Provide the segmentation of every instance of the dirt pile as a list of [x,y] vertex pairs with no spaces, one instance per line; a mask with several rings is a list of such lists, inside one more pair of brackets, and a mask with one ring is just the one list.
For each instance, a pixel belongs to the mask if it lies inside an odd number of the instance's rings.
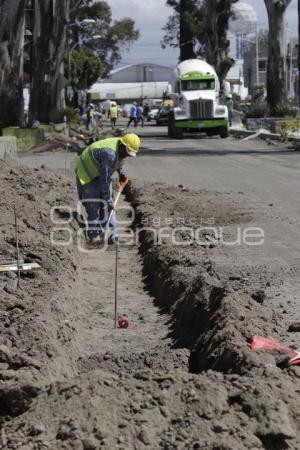
[[[76,260],[72,249],[52,246],[50,237],[53,226],[51,219],[51,210],[55,219],[60,220],[53,207],[73,203],[73,187],[70,181],[59,174],[50,173],[42,169],[35,170],[21,169],[0,162],[0,189],[3,193],[0,208],[1,221],[0,226],[0,253],[2,259],[12,260],[16,259],[16,249],[13,205],[16,205],[18,220],[20,255],[25,262],[37,262],[43,269],[32,272],[21,273],[21,287],[17,289],[17,276],[16,272],[2,273],[0,277],[1,320],[0,375],[1,382],[0,395],[3,410],[15,414],[22,412],[29,398],[37,394],[40,383],[63,376],[65,370],[62,361],[68,359],[68,328],[64,323],[71,305],[66,298],[72,289],[75,278]],[[59,184],[63,189],[57,190]]]
[[[212,257],[221,251],[203,231],[203,246],[174,246],[165,241],[159,246],[153,244],[153,233],[148,230],[140,233],[142,262],[134,246],[126,247],[122,242],[120,252],[120,295],[123,308],[129,313],[131,328],[116,333],[112,330],[111,275],[114,265],[114,251],[86,254],[78,251],[77,245],[61,246],[52,245],[50,239],[53,224],[50,213],[51,207],[59,206],[60,214],[54,212],[57,221],[63,218],[62,205],[74,206],[74,189],[71,181],[62,175],[41,169],[35,171],[13,167],[0,162],[0,189],[6,193],[0,208],[1,253],[14,258],[15,249],[12,204],[16,203],[19,217],[21,253],[25,260],[40,262],[42,270],[22,277],[20,290],[16,286],[16,275],[0,275],[1,340],[0,345],[0,449],[45,450],[139,449],[194,450],[298,449],[300,445],[299,428],[300,368],[280,368],[283,357],[279,354],[252,353],[246,343],[249,332],[284,336],[285,328],[279,325],[280,318],[273,311],[257,302],[259,282],[252,284],[251,273],[244,284],[240,276],[220,272]],[[171,195],[168,187],[149,185],[133,189],[129,195],[137,211],[136,227],[145,221],[182,214],[185,220],[193,218],[195,228],[201,218],[206,220],[217,211],[217,222],[230,228],[231,224],[250,220],[248,214],[224,203],[218,196],[188,192],[179,187]],[[74,214],[70,226],[76,235],[78,228],[78,217]],[[195,200],[201,213],[195,216]],[[140,272],[143,263],[144,281]],[[149,288],[155,297],[151,298],[148,293]]]
[[87,140],[82,136],[78,132],[76,135],[70,137],[66,136],[62,131],[61,133],[55,132],[47,133],[46,139],[32,150],[34,153],[53,152],[59,152],[57,151],[66,152],[72,152],[79,153],[85,148],[87,144]]

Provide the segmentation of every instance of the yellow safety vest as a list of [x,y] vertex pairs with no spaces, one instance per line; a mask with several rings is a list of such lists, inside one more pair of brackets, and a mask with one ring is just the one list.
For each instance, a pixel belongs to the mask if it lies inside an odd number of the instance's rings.
[[111,106],[110,109],[110,117],[113,118],[117,118],[118,116],[118,111],[116,106]]
[[[118,147],[119,138],[113,137],[114,138],[109,138],[98,141],[92,144],[84,150],[82,154],[77,158],[76,163],[76,173],[81,185],[84,185],[89,183],[94,179],[100,176],[101,169],[100,164],[95,158],[94,153],[97,150],[109,149],[116,152]],[[120,166],[120,161],[117,161],[117,164],[115,164],[114,170],[119,170]]]

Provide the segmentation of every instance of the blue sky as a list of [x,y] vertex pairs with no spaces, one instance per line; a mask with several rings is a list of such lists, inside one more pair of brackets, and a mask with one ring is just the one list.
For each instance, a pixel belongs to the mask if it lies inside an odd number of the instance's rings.
[[[174,50],[169,48],[162,50],[160,44],[163,34],[162,28],[166,22],[168,17],[172,12],[171,8],[165,6],[165,0],[110,0],[108,2],[112,9],[114,19],[128,16],[135,20],[137,28],[140,30],[141,37],[137,43],[132,46],[129,52],[124,52],[123,59],[121,65],[138,63],[139,62],[153,62],[165,65],[172,66],[176,64],[178,56],[178,50]],[[288,8],[286,16],[287,25],[290,35],[297,36],[297,0],[293,0]],[[260,28],[267,28],[267,17],[265,5],[263,0],[245,0],[244,2],[252,5],[257,13]]]

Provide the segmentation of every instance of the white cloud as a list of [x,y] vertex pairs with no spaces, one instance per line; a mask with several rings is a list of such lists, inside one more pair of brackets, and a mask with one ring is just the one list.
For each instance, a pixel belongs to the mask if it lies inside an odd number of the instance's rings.
[[[116,19],[126,16],[131,17],[135,22],[137,27],[140,31],[141,37],[137,43],[133,45],[129,53],[124,53],[123,63],[150,62],[156,62],[160,64],[171,65],[175,65],[178,58],[178,50],[168,49],[162,50],[160,44],[163,34],[162,28],[167,21],[168,16],[172,14],[172,9],[165,6],[165,0],[107,0],[112,9],[113,18]],[[287,25],[290,35],[297,36],[298,19],[297,18],[297,0],[293,0],[288,8],[286,16]],[[267,28],[268,22],[266,8],[263,0],[242,0],[252,5],[257,13],[259,20],[259,28]]]
[[[288,29],[292,31],[288,33],[294,36],[297,36],[298,19],[297,10],[297,0],[292,0],[292,1],[287,9],[286,14],[286,20]],[[268,22],[267,13],[265,5],[264,0],[245,0],[245,3],[251,4],[257,13],[260,28],[268,28]]]

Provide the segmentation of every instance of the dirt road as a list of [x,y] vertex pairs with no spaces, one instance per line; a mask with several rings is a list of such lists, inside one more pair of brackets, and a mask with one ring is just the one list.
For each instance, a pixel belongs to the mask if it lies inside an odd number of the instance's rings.
[[[76,211],[76,197],[72,180],[64,175],[67,157],[63,154],[26,155],[19,161],[33,167],[42,163],[56,169],[54,174],[44,169],[32,170],[1,165],[0,188],[7,193],[1,207],[1,252],[12,257],[15,251],[12,205],[15,201],[19,208],[21,252],[27,260],[39,261],[43,269],[32,276],[22,277],[21,289],[17,289],[15,275],[0,276],[1,315],[0,382],[2,449],[152,449],[251,450],[298,449],[300,445],[299,428],[300,371],[298,367],[287,367],[287,356],[281,352],[256,352],[249,349],[249,336],[254,335],[270,336],[299,349],[299,332],[289,332],[289,324],[297,318],[297,286],[299,271],[299,249],[293,239],[298,237],[299,213],[296,194],[289,195],[289,183],[296,188],[299,165],[298,154],[259,142],[242,143],[212,139],[172,142],[165,139],[147,137],[144,141],[146,147],[140,157],[129,163],[129,169],[136,179],[126,198],[135,209],[135,221],[123,230],[119,258],[120,312],[129,316],[130,326],[127,330],[113,330],[113,274],[115,259],[114,250],[84,253],[79,251],[76,238],[79,232],[78,214],[63,215],[64,204]],[[225,241],[235,240],[237,228],[262,227],[265,237],[263,246],[227,245],[220,239],[213,240],[211,225],[223,229]],[[63,221],[60,226],[68,228],[73,238],[73,245],[53,245],[50,240],[53,224],[48,213],[52,206],[56,208],[55,217],[59,220],[71,219],[69,226]],[[190,242],[190,233],[200,229],[201,242]],[[170,228],[162,237],[161,246],[155,240],[164,226]],[[130,241],[132,226],[139,238],[136,244]],[[172,243],[173,231],[181,245]],[[177,223],[186,228],[177,230]]]

